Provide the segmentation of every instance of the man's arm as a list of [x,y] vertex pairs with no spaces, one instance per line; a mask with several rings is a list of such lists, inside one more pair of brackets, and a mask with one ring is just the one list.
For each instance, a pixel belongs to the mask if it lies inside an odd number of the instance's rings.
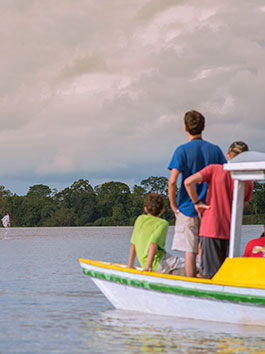
[[172,169],[171,172],[168,184],[168,194],[171,208],[174,213],[174,214],[178,213],[178,207],[176,201],[177,184],[177,180],[180,173],[180,171],[176,169]]
[[210,208],[211,207],[207,205],[200,201],[196,190],[195,184],[199,183],[203,181],[203,179],[202,175],[198,172],[194,174],[185,179],[184,184],[188,194],[191,200],[194,204],[194,206],[199,216],[200,218],[206,209]]
[[129,255],[128,266],[130,268],[134,268],[135,257],[136,257],[135,245],[131,243]]
[[156,243],[152,242],[150,245],[148,255],[147,265],[146,266],[145,271],[152,271],[152,266],[155,254],[156,254],[157,250],[158,247]]

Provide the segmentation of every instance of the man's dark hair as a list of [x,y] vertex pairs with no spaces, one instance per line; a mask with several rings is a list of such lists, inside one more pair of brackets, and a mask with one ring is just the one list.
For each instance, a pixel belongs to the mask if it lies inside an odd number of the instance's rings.
[[241,153],[249,150],[247,144],[241,141],[234,141],[230,146],[228,150],[228,152],[232,158]]
[[155,216],[159,215],[164,207],[164,197],[161,195],[157,193],[151,192],[153,193],[148,194],[144,201],[144,206],[151,215]]
[[201,134],[205,126],[205,120],[204,116],[200,113],[194,110],[192,110],[187,112],[186,112],[184,117],[184,121],[187,131],[192,135],[196,135]]

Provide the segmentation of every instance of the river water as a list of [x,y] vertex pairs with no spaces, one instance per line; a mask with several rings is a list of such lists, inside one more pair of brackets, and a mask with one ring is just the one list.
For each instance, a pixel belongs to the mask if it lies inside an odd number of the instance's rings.
[[[265,353],[265,329],[261,327],[240,326],[157,316],[115,310],[94,284],[88,276],[83,275],[78,261],[79,257],[121,263],[127,263],[132,227],[68,227],[66,228],[12,228],[8,230],[0,229],[0,354],[15,354],[62,353],[66,354],[93,353]],[[260,236],[262,230],[262,226],[243,226],[242,253],[248,239]],[[166,249],[170,250],[173,232],[170,226]]]

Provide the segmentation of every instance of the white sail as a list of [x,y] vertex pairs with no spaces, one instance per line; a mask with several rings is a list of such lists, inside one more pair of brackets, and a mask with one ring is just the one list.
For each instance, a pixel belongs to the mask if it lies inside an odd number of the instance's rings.
[[7,214],[1,219],[3,227],[6,228],[10,226],[10,219],[9,214]]

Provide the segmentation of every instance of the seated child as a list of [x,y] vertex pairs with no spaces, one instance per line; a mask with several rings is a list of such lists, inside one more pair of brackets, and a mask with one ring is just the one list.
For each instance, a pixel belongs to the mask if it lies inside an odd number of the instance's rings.
[[265,231],[265,224],[264,226],[264,231],[259,238],[251,240],[247,243],[243,256],[244,257],[265,257],[265,239],[264,235]]
[[147,215],[143,214],[136,219],[131,239],[131,243],[128,266],[128,267],[133,269],[136,255],[142,268],[146,271],[155,271],[161,273],[175,274],[184,275],[183,260],[175,256],[168,254],[165,250],[165,245],[168,228],[168,222],[160,217],[164,211],[164,200],[163,196],[156,193],[151,193],[144,199],[144,209]]

